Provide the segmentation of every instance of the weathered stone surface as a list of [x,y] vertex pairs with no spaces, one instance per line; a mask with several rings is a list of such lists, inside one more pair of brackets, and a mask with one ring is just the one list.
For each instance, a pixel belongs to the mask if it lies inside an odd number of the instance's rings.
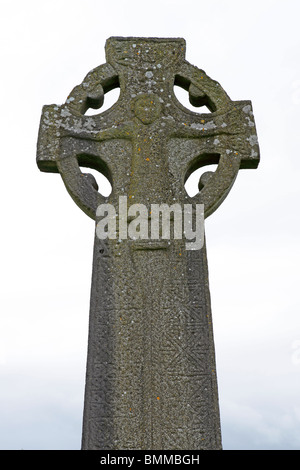
[[[229,192],[240,168],[256,168],[260,159],[251,101],[232,101],[217,82],[185,60],[185,41],[180,39],[134,38],[110,38],[106,44],[107,63],[92,70],[70,94],[65,104],[45,106],[42,113],[37,152],[37,163],[41,171],[60,172],[69,193],[82,210],[97,222],[96,210],[99,204],[108,202],[118,207],[119,195],[128,196],[129,203],[143,203],[150,209],[150,204],[203,203],[206,217],[213,213]],[[206,253],[205,245],[200,251],[186,251],[185,240],[124,240],[114,239],[100,240],[95,235],[83,432],[82,449],[221,449],[221,439],[216,372]],[[199,193],[191,199],[185,191],[184,183],[192,171],[209,163],[218,163],[217,171],[203,175],[199,183]],[[112,183],[112,193],[106,198],[99,193],[92,177],[82,173],[79,167],[89,167],[101,171]],[[120,87],[120,99],[111,109],[93,116],[83,115],[89,107],[97,108],[102,106],[104,94],[115,87]],[[193,113],[180,104],[174,93],[174,83],[189,91],[191,103],[197,106],[206,105],[212,113]]]

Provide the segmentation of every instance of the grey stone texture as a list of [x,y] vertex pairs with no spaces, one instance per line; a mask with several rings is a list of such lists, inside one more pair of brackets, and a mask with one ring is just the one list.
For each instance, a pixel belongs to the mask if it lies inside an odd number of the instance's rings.
[[[232,101],[219,84],[185,60],[185,40],[180,38],[133,38],[111,37],[106,42],[106,63],[90,71],[81,84],[74,88],[63,105],[43,106],[37,149],[37,165],[42,172],[59,172],[69,193],[79,207],[97,223],[96,208],[107,201],[118,208],[119,196],[128,196],[128,204],[143,203],[149,210],[152,203],[204,204],[206,217],[212,214],[228,195],[240,168],[256,168],[259,162],[259,149],[251,101]],[[205,244],[199,251],[186,251],[185,240],[126,240],[112,239],[100,240],[95,235],[83,428],[82,449],[187,449],[222,449],[212,320]],[[216,171],[205,173],[199,181],[199,193],[190,198],[184,188],[185,181],[194,170],[212,163],[218,165]],[[103,173],[112,183],[112,193],[106,198],[99,193],[93,177],[80,171],[82,167],[92,168]],[[191,104],[199,107],[199,113],[188,110],[178,101],[174,93],[174,84],[188,91]],[[120,98],[109,110],[100,113],[105,93],[120,86]],[[89,107],[99,109],[99,113],[92,116],[84,115]],[[211,112],[200,113],[204,104]]]

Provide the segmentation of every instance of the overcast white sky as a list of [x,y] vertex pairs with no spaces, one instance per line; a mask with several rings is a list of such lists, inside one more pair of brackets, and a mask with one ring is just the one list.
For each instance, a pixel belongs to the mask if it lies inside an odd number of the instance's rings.
[[207,222],[206,226],[223,442],[224,449],[300,449],[300,373],[299,240],[300,64],[299,0],[247,0],[194,0],[109,1],[95,0],[0,0],[1,84],[1,204],[0,385],[0,449],[80,449],[94,224],[75,205],[67,193],[59,175],[40,173],[36,165],[36,143],[42,106],[53,103],[62,104],[73,87],[81,82],[91,69],[105,62],[104,45],[109,36],[138,36],[183,37],[187,42],[187,59],[220,83],[233,100],[252,100],[261,151],[261,164],[257,170],[242,170],[227,200]]

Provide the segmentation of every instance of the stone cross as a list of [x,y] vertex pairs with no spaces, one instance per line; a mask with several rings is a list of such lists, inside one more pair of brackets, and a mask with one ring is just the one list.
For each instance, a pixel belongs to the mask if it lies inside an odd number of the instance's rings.
[[[256,168],[259,161],[259,151],[251,101],[231,101],[219,83],[185,60],[185,39],[113,37],[106,41],[106,63],[90,71],[81,84],[75,87],[63,105],[43,106],[37,149],[37,163],[40,171],[60,173],[68,192],[81,209],[98,223],[100,219],[97,209],[100,205],[108,203],[118,207],[120,196],[126,196],[129,206],[142,203],[150,210],[152,204],[204,204],[205,218],[215,211],[230,191],[240,168]],[[100,239],[95,232],[82,445],[82,449],[222,449],[207,261],[205,243],[200,250],[186,250],[186,239],[124,239],[124,227],[117,229],[115,237]],[[184,185],[192,171],[209,164],[217,164],[217,171],[204,173],[199,182],[199,192],[193,197],[188,196]],[[94,177],[81,171],[81,167],[93,168],[103,174],[111,181],[112,191],[108,197],[101,196]],[[210,112],[198,113],[186,109],[174,95],[174,84],[184,88],[189,94],[190,103],[200,108],[205,105]],[[105,93],[117,87],[121,88],[119,99],[110,109],[101,113]],[[99,113],[92,116],[84,115],[89,108],[100,108]],[[124,215],[120,210],[115,217],[119,222]],[[132,217],[125,215],[125,226],[132,221]]]

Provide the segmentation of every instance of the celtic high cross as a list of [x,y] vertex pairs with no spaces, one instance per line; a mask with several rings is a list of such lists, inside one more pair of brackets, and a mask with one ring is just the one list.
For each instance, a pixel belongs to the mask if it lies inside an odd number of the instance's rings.
[[[259,161],[259,150],[251,102],[231,100],[219,84],[185,60],[185,41],[181,39],[111,37],[106,44],[106,63],[91,71],[80,85],[75,87],[63,105],[44,106],[42,113],[37,150],[37,163],[40,170],[60,173],[68,192],[81,209],[98,223],[100,219],[97,210],[101,204],[108,203],[118,207],[119,196],[127,197],[128,205],[143,204],[149,209],[152,204],[204,204],[205,218],[215,211],[230,191],[240,168],[256,168]],[[187,250],[185,237],[155,240],[123,238],[119,230],[115,237],[99,238],[95,232],[82,445],[82,449],[221,449],[221,439],[216,370],[205,242],[200,250]],[[193,170],[209,164],[217,164],[216,172],[205,172],[199,182],[199,192],[193,197],[188,196],[184,184]],[[100,194],[94,177],[81,171],[81,167],[93,168],[106,176],[112,184],[112,192],[107,198]],[[188,91],[191,104],[200,108],[205,105],[210,112],[198,113],[186,109],[174,95],[174,84]],[[101,114],[101,109],[105,93],[120,86],[120,95],[116,104]],[[99,113],[91,116],[85,114],[89,108],[99,109]],[[117,212],[118,221],[125,215]],[[126,224],[133,220],[126,216]]]

